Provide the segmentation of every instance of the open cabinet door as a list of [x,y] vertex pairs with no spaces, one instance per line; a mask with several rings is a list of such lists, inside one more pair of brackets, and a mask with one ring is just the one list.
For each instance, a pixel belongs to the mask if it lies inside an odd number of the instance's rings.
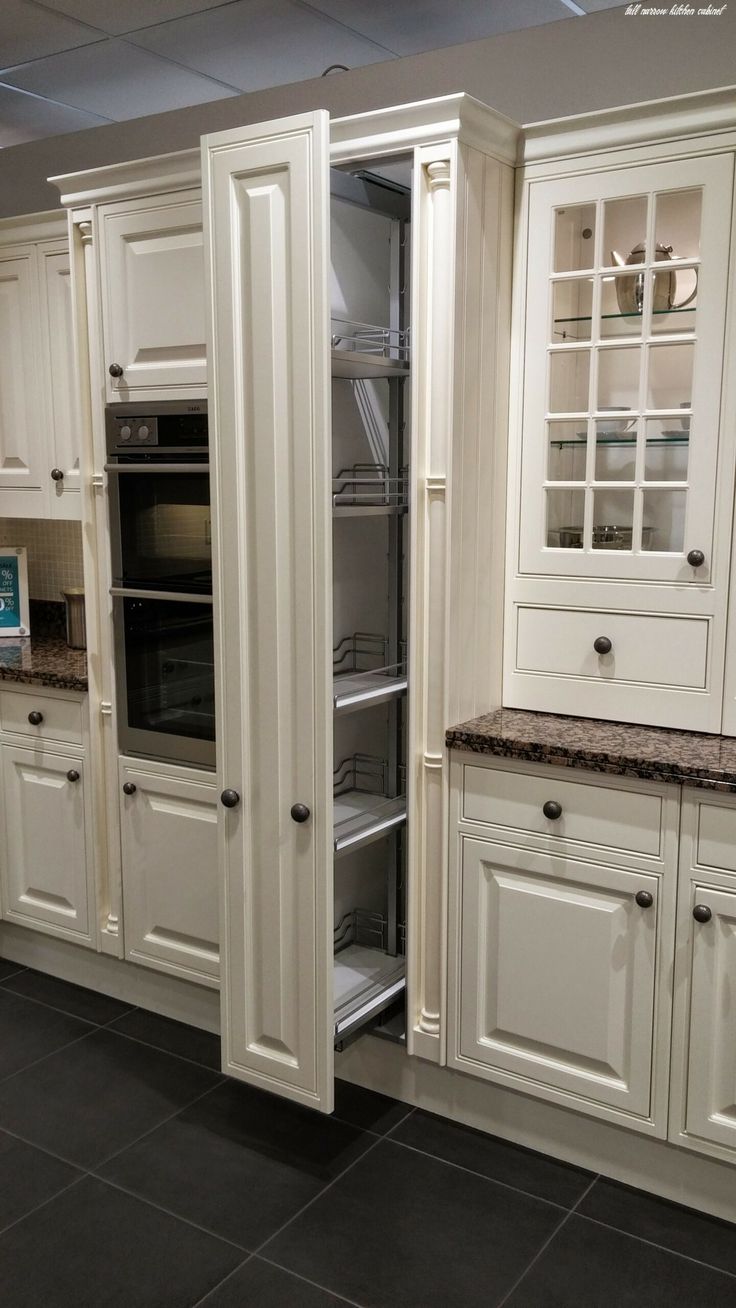
[[220,827],[223,1068],[229,1075],[327,1112],[332,1110],[333,947],[331,670],[332,666],[329,321],[329,115],[321,111],[203,137],[204,223],[209,292],[209,397],[215,587],[218,769],[224,796]]

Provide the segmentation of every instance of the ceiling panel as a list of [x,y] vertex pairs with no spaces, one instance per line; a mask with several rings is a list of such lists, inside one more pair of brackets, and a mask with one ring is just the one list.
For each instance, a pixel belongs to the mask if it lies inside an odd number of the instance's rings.
[[354,67],[392,58],[391,52],[357,35],[304,5],[285,0],[239,0],[213,11],[144,30],[130,39],[150,50],[248,91],[260,89],[318,76],[331,64],[340,63]]
[[28,95],[0,84],[0,148],[19,144],[36,139],[74,132],[99,125],[109,120],[103,117],[83,112]]
[[100,34],[94,30],[59,14],[52,13],[27,0],[0,0],[0,69],[82,45],[100,39]]
[[446,0],[309,0],[311,7],[339,20],[365,36],[382,43],[403,56],[479,39],[508,31],[572,17],[570,9],[559,0],[463,0],[450,3]]
[[118,120],[128,119],[222,98],[235,93],[205,77],[171,63],[122,40],[105,40],[95,45],[57,55],[3,73],[2,82],[60,101],[77,108]]
[[225,0],[39,0],[52,11],[74,17],[92,25],[111,35],[117,35],[222,5]]

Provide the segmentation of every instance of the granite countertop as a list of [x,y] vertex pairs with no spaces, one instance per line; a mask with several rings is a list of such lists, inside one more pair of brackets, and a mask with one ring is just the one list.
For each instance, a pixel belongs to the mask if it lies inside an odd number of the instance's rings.
[[451,748],[483,754],[639,778],[736,793],[736,738],[655,727],[640,726],[511,709],[499,709],[449,729],[446,734],[446,743]]
[[55,634],[46,633],[23,638],[0,638],[0,681],[85,692],[88,688],[86,651],[77,649],[70,649],[63,637]]

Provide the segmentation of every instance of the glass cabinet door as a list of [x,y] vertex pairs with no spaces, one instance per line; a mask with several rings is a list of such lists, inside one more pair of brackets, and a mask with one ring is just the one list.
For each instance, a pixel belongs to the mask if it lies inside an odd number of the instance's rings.
[[531,184],[524,387],[520,556],[521,572],[702,583],[710,580],[724,322],[728,271],[732,163],[726,155]]

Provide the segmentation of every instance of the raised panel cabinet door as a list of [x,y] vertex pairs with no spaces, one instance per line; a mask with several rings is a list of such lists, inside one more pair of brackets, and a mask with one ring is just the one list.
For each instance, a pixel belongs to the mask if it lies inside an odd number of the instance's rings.
[[690,998],[686,1128],[689,1134],[736,1149],[736,1012],[734,1005],[736,994],[736,892],[701,885],[692,887],[691,898],[692,927],[691,944],[691,994]]
[[[120,761],[123,898],[126,957],[130,960],[212,986],[219,976],[219,948],[216,792],[212,784],[161,775]],[[136,787],[132,795],[122,791],[123,785]]]
[[104,362],[108,401],[179,398],[183,395],[206,395],[205,299],[201,202],[189,192],[156,200],[135,200],[103,207],[100,212]]
[[48,493],[49,473],[42,395],[46,393],[49,379],[39,375],[41,334],[39,330],[40,310],[38,294],[36,253],[34,247],[17,247],[0,258],[0,435],[0,511],[5,516],[39,517],[45,515]]
[[[649,1115],[654,1020],[658,877],[553,858],[466,837],[462,841],[461,926],[458,1051],[461,1058],[497,1072],[499,1079],[533,1093],[534,1084],[570,1093],[570,1098],[605,1105],[645,1119]],[[643,907],[634,898],[640,892],[651,897]]]
[[225,789],[220,829],[223,1067],[230,1075],[328,1112],[332,1106],[334,1000],[332,995],[333,917],[331,518],[330,484],[328,115],[323,111],[203,138],[203,184],[211,323],[209,400],[212,475],[219,784]]
[[92,846],[85,804],[84,762],[81,758],[6,745],[1,747],[5,837],[5,854],[3,872],[5,919],[71,939],[78,943],[91,944],[92,916],[91,858]]
[[80,515],[80,463],[81,433],[76,415],[74,341],[71,292],[70,259],[68,249],[55,246],[39,246],[41,298],[43,311],[50,419],[49,430],[48,478],[51,513],[56,518],[78,519]]

